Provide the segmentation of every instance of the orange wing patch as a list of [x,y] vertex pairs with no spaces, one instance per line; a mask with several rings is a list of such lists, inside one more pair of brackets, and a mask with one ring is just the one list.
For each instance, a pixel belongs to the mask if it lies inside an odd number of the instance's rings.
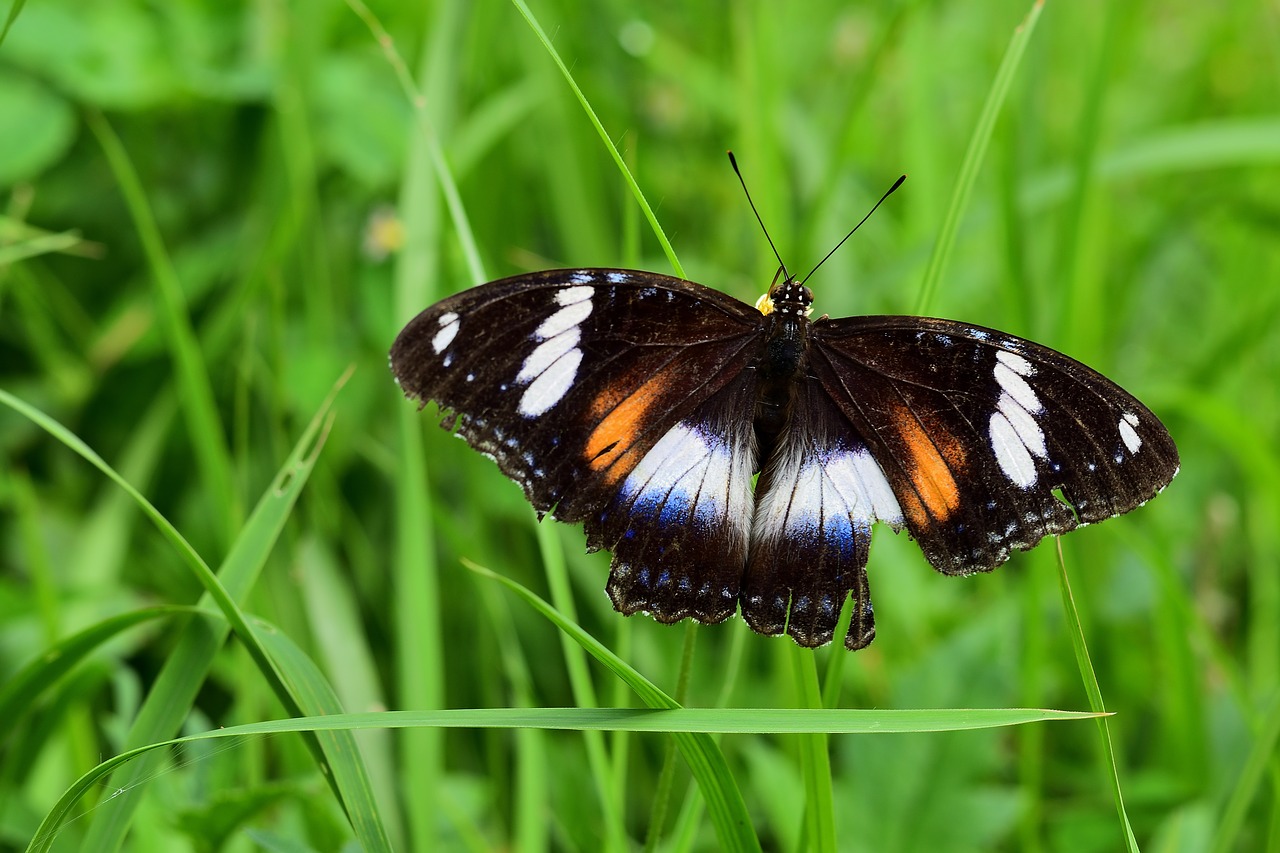
[[661,400],[675,372],[674,368],[669,367],[644,381],[638,388],[624,396],[613,388],[606,388],[593,400],[590,410],[593,416],[605,415],[588,437],[584,455],[593,471],[603,472],[608,483],[613,484],[631,471],[639,462],[642,455],[634,446],[635,437],[651,409]]
[[904,405],[894,408],[893,420],[910,456],[909,476],[913,490],[899,496],[902,508],[916,526],[927,527],[946,519],[960,507],[959,489],[954,476],[965,469],[965,456],[963,446],[943,425],[929,418],[920,416]]

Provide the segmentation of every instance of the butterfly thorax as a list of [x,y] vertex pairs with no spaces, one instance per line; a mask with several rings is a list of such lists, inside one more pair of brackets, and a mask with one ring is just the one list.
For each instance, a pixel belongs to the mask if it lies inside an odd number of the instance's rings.
[[755,432],[759,458],[767,459],[787,422],[796,381],[806,368],[811,322],[808,317],[812,309],[812,293],[808,288],[788,277],[782,282],[773,286],[756,306],[766,315],[766,343],[757,366],[760,378],[755,420]]

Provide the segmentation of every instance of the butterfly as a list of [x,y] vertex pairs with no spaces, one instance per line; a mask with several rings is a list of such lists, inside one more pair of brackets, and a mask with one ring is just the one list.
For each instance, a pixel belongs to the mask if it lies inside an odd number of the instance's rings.
[[875,638],[867,569],[872,528],[878,521],[911,534],[934,569],[952,576],[989,571],[1044,538],[1130,511],[1160,492],[1178,472],[1179,454],[1167,430],[1150,410],[1116,384],[1064,354],[1012,335],[962,322],[913,316],[812,317],[813,291],[788,275],[774,283],[755,307],[695,282],[650,272],[594,268],[542,271],[491,282],[451,296],[420,313],[401,331],[390,352],[391,369],[406,396],[446,412],[442,426],[456,432],[518,484],[539,514],[584,525],[588,550],[608,549],[613,557],[606,590],[618,612],[646,612],[661,622],[721,622],[738,611],[754,632],[789,635],[802,647],[818,647],[832,641],[843,604],[853,598],[846,648],[860,650]]

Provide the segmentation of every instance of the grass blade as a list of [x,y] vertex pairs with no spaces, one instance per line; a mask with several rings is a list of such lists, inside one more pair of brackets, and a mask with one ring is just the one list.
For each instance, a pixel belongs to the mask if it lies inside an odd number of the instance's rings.
[[[416,85],[392,38],[378,19],[361,0],[347,0],[347,4],[369,29],[393,70],[413,110],[427,155],[432,163],[435,178],[440,181],[441,189],[474,283],[479,283],[487,279],[465,208],[433,123],[427,111],[429,102]],[[406,186],[413,186],[413,182],[407,179],[420,173],[411,168],[406,171]],[[449,45],[446,41],[428,46],[430,50],[438,51]],[[440,27],[437,32],[449,34],[449,27]]]
[[[322,769],[332,776],[334,786],[356,837],[366,851],[391,851],[392,847],[380,816],[375,796],[359,747],[351,730],[326,732],[314,731],[307,733],[319,746],[324,763]],[[341,714],[343,708],[332,687],[316,665],[288,635],[268,625],[257,623],[255,633],[280,675],[288,694],[298,707],[305,709],[307,714]]]
[[[713,740],[706,734],[678,733],[674,737],[701,790],[722,848],[728,850],[760,850],[760,843],[752,827],[742,795],[722,753]],[[535,594],[516,582],[473,564],[468,564],[472,570],[494,579],[505,585],[571,637],[589,653],[621,678],[651,708],[676,708],[679,704],[629,665]]]
[[984,159],[998,117],[1043,6],[1043,0],[1037,0],[1024,20],[1016,29],[1005,53],[983,107],[957,177],[956,184],[924,276],[915,308],[917,314],[927,314],[957,237],[960,221],[967,207],[973,186]]
[[1069,632],[1083,682],[1092,710],[1098,715],[1097,722],[1103,752],[1116,809],[1123,828],[1127,850],[1131,853],[1138,853],[1139,848],[1130,823],[1124,803],[1116,757],[1102,695],[1090,658],[1079,615],[1071,589],[1059,538],[1055,538],[1058,560],[1060,585]]
[[1273,700],[1266,715],[1262,717],[1262,731],[1258,733],[1229,799],[1217,828],[1212,849],[1213,853],[1227,853],[1238,848],[1238,841],[1249,807],[1258,793],[1269,765],[1275,763],[1277,742],[1280,742],[1280,701]]
[[513,5],[519,10],[544,46],[566,80],[615,163],[623,178],[642,210],[670,263],[676,275],[681,278],[685,277],[684,270],[652,209],[617,148],[568,68],[524,0],[512,0]]
[[234,470],[217,409],[208,371],[188,315],[185,297],[139,177],[123,145],[103,115],[95,111],[86,113],[87,123],[98,139],[122,192],[145,252],[155,285],[160,319],[165,332],[177,374],[178,394],[192,438],[191,445],[205,482],[212,493],[210,505],[223,507],[226,511],[219,526],[225,545],[231,542],[243,517],[242,503],[234,487]]
[[[802,849],[809,849],[823,853],[834,853],[836,846],[834,804],[827,732],[813,732],[800,735],[800,761],[805,783],[805,814],[803,829],[807,843],[801,845]],[[799,695],[805,708],[820,709],[824,708],[822,694],[818,681],[816,658],[813,650],[793,646],[790,650]]]
[[[179,532],[140,494],[79,438],[44,414],[0,390],[0,401],[19,411],[103,471],[133,497],[185,557],[206,589],[200,607],[216,604],[246,646],[282,702],[297,715],[318,708],[302,704],[285,685],[287,672],[283,675],[236,603],[250,591],[315,463],[332,417],[328,412],[345,376],[321,407],[237,539],[218,575],[213,573]],[[157,741],[176,729],[189,709],[227,629],[202,617],[189,622],[146,699],[126,742],[136,744]],[[110,808],[97,812],[86,842],[92,850],[117,850],[142,793],[144,781],[154,772],[156,756],[132,766]],[[317,760],[333,773],[324,773],[345,808],[349,799],[361,805],[372,798],[362,774],[352,774],[346,760],[334,766],[317,746]],[[384,833],[370,832],[363,810],[349,816],[367,849],[388,850]],[[344,742],[340,748],[329,747],[337,755],[355,755],[354,742]]]
[[[541,729],[567,731],[618,731],[668,733],[675,736],[701,785],[716,762],[701,759],[722,756],[715,744],[706,754],[695,744],[710,740],[710,733],[767,734],[810,733],[879,734],[973,730],[1050,721],[1080,720],[1100,716],[1094,713],[1032,709],[890,710],[837,709],[704,709],[668,708],[513,708],[400,711],[293,718],[232,726],[140,746],[107,760],[83,775],[67,790],[42,823],[27,851],[48,851],[58,829],[80,799],[112,771],[149,752],[201,741],[289,733],[350,731],[371,728],[450,728]],[[718,836],[722,848],[728,850],[760,849],[744,808],[731,832]],[[554,621],[562,619],[548,604],[513,582],[474,565],[472,570],[501,581]],[[590,636],[566,622],[561,626],[582,639],[606,666],[628,668],[626,663],[614,658]],[[719,803],[719,797],[737,793],[732,777],[726,776],[730,789],[721,790],[718,784],[702,790],[710,803]],[[636,673],[628,681],[649,695],[662,693]],[[710,808],[714,820],[718,809]]]
[[[608,833],[606,849],[620,851],[628,849],[620,805],[611,797],[609,756],[603,736],[594,732],[585,735],[585,743],[593,784],[603,812],[603,822]],[[552,598],[556,607],[568,620],[576,622],[572,592],[563,552],[557,533],[549,524],[537,524],[535,530]],[[579,707],[593,708],[599,705],[582,646],[572,642],[568,636],[562,634],[562,650],[574,700]]]
[[0,31],[0,45],[4,40],[17,18],[22,8],[25,4],[25,0],[14,0],[11,6],[3,28]]
[[0,747],[6,741],[26,712],[38,706],[41,696],[61,678],[98,649],[125,630],[153,620],[181,615],[191,615],[198,612],[197,608],[177,605],[162,605],[122,613],[100,621],[63,639],[47,649],[36,659],[31,661],[0,686]]

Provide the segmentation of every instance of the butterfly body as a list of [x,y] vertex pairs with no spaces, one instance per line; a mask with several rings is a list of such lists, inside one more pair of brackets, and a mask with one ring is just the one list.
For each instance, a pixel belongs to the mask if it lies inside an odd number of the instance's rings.
[[877,521],[912,534],[935,569],[951,575],[987,571],[1044,537],[1128,511],[1155,495],[1177,473],[1177,450],[1160,421],[1126,391],[1068,356],[1001,332],[947,320],[884,316],[810,320],[813,294],[790,278],[774,285],[756,308],[694,282],[629,269],[552,270],[509,278],[459,293],[427,309],[404,328],[391,350],[392,370],[407,395],[451,413],[444,421],[518,483],[537,511],[584,525],[588,548],[614,552],[607,591],[620,613],[647,612],[660,621],[721,622],[739,609],[750,627],[763,634],[787,633],[804,647],[830,642],[844,600],[855,603],[845,646],[860,649],[875,637],[866,570],[872,528]]
[[750,366],[759,372],[758,398],[754,422],[758,454],[767,458],[788,420],[797,379],[806,370],[811,322],[808,317],[813,298],[806,287],[799,287],[785,299],[773,300],[768,293],[762,301],[764,313],[764,349],[757,363]]

